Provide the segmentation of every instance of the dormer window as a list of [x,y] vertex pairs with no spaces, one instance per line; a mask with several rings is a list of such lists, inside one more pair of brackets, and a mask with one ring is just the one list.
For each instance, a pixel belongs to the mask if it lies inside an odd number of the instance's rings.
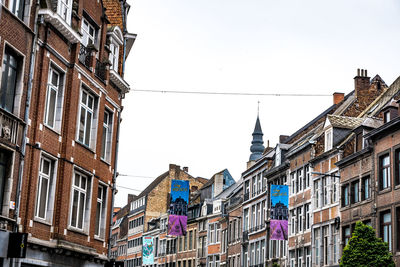
[[111,64],[110,69],[113,70],[118,73],[119,61],[119,49],[122,44],[123,46],[123,36],[122,32],[119,27],[115,26],[117,27],[112,28],[107,34],[108,35],[110,39],[109,40],[110,45],[109,46],[110,51],[109,58]]
[[59,0],[58,3],[57,10],[58,16],[59,14],[61,18],[67,22],[67,24],[71,24],[72,3],[72,0]]
[[276,148],[275,162],[275,166],[279,166],[281,163],[281,150],[278,145]]
[[325,131],[325,151],[328,151],[332,149],[333,141],[333,139],[332,128],[331,128]]
[[386,123],[390,121],[390,111],[386,111],[385,113],[384,111],[384,123]]

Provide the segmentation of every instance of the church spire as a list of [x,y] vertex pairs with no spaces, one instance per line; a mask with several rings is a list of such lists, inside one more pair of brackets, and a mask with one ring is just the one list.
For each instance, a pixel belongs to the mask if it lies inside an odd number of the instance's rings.
[[258,114],[254,130],[252,135],[253,137],[252,144],[250,148],[251,153],[249,161],[253,161],[257,160],[261,157],[264,150],[263,139],[263,134]]

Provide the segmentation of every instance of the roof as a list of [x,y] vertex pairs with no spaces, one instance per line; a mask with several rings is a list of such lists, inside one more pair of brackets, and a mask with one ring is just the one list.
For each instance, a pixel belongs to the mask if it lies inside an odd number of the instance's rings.
[[331,114],[327,115],[327,118],[332,126],[332,127],[337,128],[351,129],[352,130],[356,128],[360,125],[361,125],[364,120],[363,118],[349,117],[346,116],[330,115]]
[[207,183],[203,185],[203,188],[205,188],[213,184],[215,179],[216,174],[217,175],[220,175],[224,173],[225,170],[227,170],[227,169],[223,169],[223,170],[219,172],[214,174],[211,179],[210,179],[206,182]]
[[167,171],[159,176],[148,186],[138,195],[138,199],[139,198],[146,195],[152,191],[159,183],[169,175],[169,171]]

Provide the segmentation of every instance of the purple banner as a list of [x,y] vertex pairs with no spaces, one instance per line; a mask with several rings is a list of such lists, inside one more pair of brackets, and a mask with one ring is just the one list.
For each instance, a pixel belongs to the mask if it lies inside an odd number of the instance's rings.
[[169,215],[168,226],[168,233],[169,235],[178,236],[186,235],[187,221],[187,216],[175,215]]
[[288,238],[288,221],[284,220],[271,220],[270,223],[270,239],[273,240],[287,240]]

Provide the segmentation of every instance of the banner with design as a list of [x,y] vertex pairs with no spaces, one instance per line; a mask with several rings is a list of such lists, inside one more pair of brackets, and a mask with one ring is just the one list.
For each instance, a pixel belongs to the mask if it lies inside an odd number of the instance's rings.
[[186,235],[187,221],[187,214],[189,199],[189,181],[181,180],[172,180],[171,183],[170,206],[169,208],[168,231],[168,235],[179,236]]
[[154,259],[153,248],[154,250],[153,241],[153,237],[145,236],[144,235],[142,245],[143,243],[142,252],[142,257],[143,265],[150,264],[150,265],[154,264]]
[[271,185],[270,191],[271,195],[271,202],[270,225],[270,240],[288,240],[288,221],[289,217],[288,202],[288,185]]

